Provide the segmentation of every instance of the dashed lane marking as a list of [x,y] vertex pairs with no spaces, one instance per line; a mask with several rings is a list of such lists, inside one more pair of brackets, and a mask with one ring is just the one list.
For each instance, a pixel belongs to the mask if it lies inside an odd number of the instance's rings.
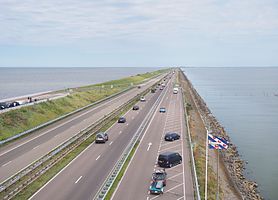
[[100,155],[95,159],[98,160],[99,159],[101,155]]
[[76,185],[80,180],[82,177],[81,175],[75,182]]

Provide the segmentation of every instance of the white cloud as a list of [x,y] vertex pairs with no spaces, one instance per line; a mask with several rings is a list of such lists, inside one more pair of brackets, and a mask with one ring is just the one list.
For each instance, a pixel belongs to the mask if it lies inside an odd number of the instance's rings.
[[191,0],[153,0],[149,1],[137,0],[121,0],[123,1],[111,0],[94,1],[88,0],[63,0],[59,1],[53,0],[42,1],[32,0],[0,0],[0,43],[13,44],[53,44],[64,42],[68,42],[85,41],[89,39],[122,38],[155,38],[159,37],[163,38],[180,37],[187,34],[199,34],[209,36],[220,36],[222,37],[234,35],[265,34],[277,34],[278,30],[278,9],[275,1],[265,1],[255,0],[251,1],[233,0],[205,0],[201,1]]

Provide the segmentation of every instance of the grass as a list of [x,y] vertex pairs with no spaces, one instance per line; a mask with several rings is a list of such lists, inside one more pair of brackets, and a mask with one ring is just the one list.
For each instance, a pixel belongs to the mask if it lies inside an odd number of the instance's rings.
[[[193,153],[195,161],[195,164],[200,193],[201,199],[204,199],[205,193],[204,195],[205,187],[205,153],[206,149],[205,142],[205,131],[204,127],[197,125],[203,123],[202,121],[198,121],[198,118],[194,118],[199,114],[195,106],[193,106],[194,102],[191,100],[189,91],[186,90],[184,94],[184,101],[185,99],[184,105],[186,108],[186,114],[191,118],[189,126],[191,133],[191,137],[193,145],[194,143],[193,149]],[[211,200],[216,199],[217,185],[217,176],[213,169],[208,165],[208,199]],[[188,89],[187,85],[183,80],[182,82],[181,73],[178,77],[179,82],[183,87],[184,89]],[[221,186],[220,188],[220,199],[221,197],[223,192],[221,190]]]
[[[167,70],[159,70],[153,72],[142,74],[121,79],[117,80],[109,81],[104,83],[93,85],[72,89],[73,92],[68,96],[62,98],[41,103],[31,106],[24,107],[1,114],[0,123],[0,140],[3,140],[27,130],[71,112],[78,109],[111,95],[123,90],[129,87],[132,83],[137,84],[149,78],[153,77],[162,73]],[[112,89],[110,86],[114,85]]]
[[130,153],[121,170],[117,176],[114,182],[108,192],[105,198],[105,200],[107,200],[111,199],[112,196],[119,183],[123,176],[131,159],[135,152],[135,151],[139,144],[139,141],[137,141]]
[[[79,145],[79,146],[69,153],[61,160],[41,176],[25,188],[13,198],[17,200],[26,199],[30,198],[34,193],[44,185],[53,177],[60,171],[78,155],[86,148],[92,143],[95,141],[95,135],[93,135]],[[133,104],[137,102],[139,100],[135,100],[132,102],[123,109],[118,115],[114,117],[110,120],[103,126],[98,130],[101,131],[105,131],[110,127],[117,121],[119,116],[123,115],[125,113],[131,108]],[[1,200],[3,196],[0,195]]]

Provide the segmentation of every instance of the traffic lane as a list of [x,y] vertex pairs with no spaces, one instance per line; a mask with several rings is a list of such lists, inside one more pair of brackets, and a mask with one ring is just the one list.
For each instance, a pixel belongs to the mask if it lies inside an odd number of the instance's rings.
[[[190,161],[188,141],[186,137],[187,135],[185,127],[185,123],[182,100],[181,95],[176,95],[177,98],[174,102],[175,110],[180,110],[179,114],[175,116],[175,115],[170,116],[166,123],[166,130],[180,133],[181,137],[180,140],[176,140],[175,142],[169,142],[162,140],[158,153],[162,153],[168,151],[179,152],[182,156],[183,160],[182,164],[171,168],[166,170],[167,172],[167,185],[164,189],[163,195],[155,196],[149,194],[149,200],[159,199],[163,200],[186,199],[194,199],[194,193],[192,177],[191,170],[191,165]],[[158,170],[159,168],[157,165],[156,167]]]
[[23,143],[37,137],[39,135],[44,133],[50,129],[57,128],[57,132],[61,132],[61,131],[65,130],[62,126],[60,127],[61,123],[63,126],[67,121],[71,121],[70,122],[78,117],[78,118],[82,117],[83,120],[87,118],[93,113],[97,112],[101,110],[108,104],[115,102],[117,103],[119,99],[123,99],[129,98],[135,96],[139,93],[146,89],[148,87],[153,84],[161,78],[162,76],[158,77],[160,78],[156,78],[147,82],[146,86],[142,87],[139,89],[135,88],[123,94],[112,99],[107,100],[100,104],[94,107],[93,107],[89,110],[80,111],[80,112],[70,116],[65,119],[59,121],[59,122],[52,124],[47,127],[41,129],[23,138],[17,140],[0,148],[0,155],[2,155],[6,152],[12,149],[13,149],[22,143]]
[[[55,130],[38,138],[27,144],[22,146],[16,150],[11,151],[5,154],[0,157],[1,162],[0,173],[1,174],[0,181],[1,182],[32,162],[51,150],[66,140],[74,135],[84,127],[88,126],[89,124],[93,123],[92,120],[96,121],[98,117],[100,118],[108,112],[99,111],[101,112],[97,113],[84,121],[81,117],[81,122],[78,126],[73,123],[74,122],[68,123],[69,127],[66,131],[59,133]],[[113,105],[108,106],[103,110],[107,111],[113,106],[118,106],[113,104]],[[119,104],[124,101],[118,101],[115,103]],[[51,139],[46,142],[43,141],[47,140],[45,138]],[[83,125],[81,128],[80,125]]]
[[[32,149],[21,156],[19,156],[15,159],[9,159],[9,161],[0,167],[1,178],[0,179],[2,181],[14,174],[22,168],[30,163],[34,161],[34,158],[38,159],[39,158],[45,154],[45,152],[47,152],[54,148],[66,138],[59,138],[63,136],[64,135],[59,134],[58,137],[54,137],[54,139],[42,144],[36,146]],[[80,129],[76,126],[72,126],[68,131],[75,133],[71,135],[73,135],[77,133]],[[146,96],[147,101],[151,98],[157,98],[153,95],[151,94]],[[144,105],[145,103],[141,104]]]
[[[152,122],[146,131],[145,135],[142,139],[135,153],[133,158],[130,163],[119,185],[112,198],[117,200],[132,199],[136,198],[137,199],[145,199],[148,192],[148,189],[152,172],[153,172],[153,166],[155,165],[157,156],[157,150],[159,147],[160,141],[164,130],[164,126],[166,118],[167,113],[159,113],[157,110]],[[166,107],[166,111],[169,109],[170,103],[171,98],[166,97],[172,94],[168,90],[166,95],[164,99],[161,103],[159,107]],[[152,145],[149,149],[149,143],[152,143]]]
[[[138,112],[129,111],[131,114],[136,115],[134,120],[130,121],[130,125],[120,124],[116,123],[108,132],[110,138],[112,135],[113,144],[107,148],[107,143],[104,145],[93,145],[85,151],[61,173],[54,179],[50,182],[40,191],[32,199],[66,199],[70,196],[70,199],[88,199],[90,196],[95,194],[109,173],[121,154],[123,150],[129,142],[133,136],[136,130],[143,120],[146,114],[150,109],[157,96],[153,95],[153,98],[146,104],[150,106],[145,106],[145,109],[141,109],[138,114]],[[77,184],[66,184],[74,181],[79,176],[82,174],[82,179]],[[92,159],[91,160],[91,155],[101,155],[97,161]],[[57,190],[62,184],[64,188],[62,192]],[[73,198],[73,196],[79,196],[79,198]],[[83,194],[84,195],[88,196],[88,198],[84,198]],[[128,122],[130,117],[133,118],[130,115],[127,120]],[[122,133],[118,134],[120,130]],[[121,131],[119,127],[123,129]]]

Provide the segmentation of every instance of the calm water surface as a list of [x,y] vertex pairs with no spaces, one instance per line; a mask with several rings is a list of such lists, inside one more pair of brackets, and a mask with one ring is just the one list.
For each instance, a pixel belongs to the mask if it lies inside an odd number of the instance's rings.
[[159,68],[133,68],[128,68],[0,68],[0,83],[1,87],[0,92],[0,100],[3,99],[19,96],[31,94],[40,92],[57,90],[61,89],[65,89],[71,87],[75,87],[98,83],[110,80],[118,79],[124,77],[157,70]]
[[265,198],[274,200],[278,199],[278,107],[278,68],[261,68],[183,68],[184,71],[197,90],[204,99],[213,113],[225,128],[232,140],[237,146],[243,159],[248,161],[246,174],[258,183],[262,193]]

